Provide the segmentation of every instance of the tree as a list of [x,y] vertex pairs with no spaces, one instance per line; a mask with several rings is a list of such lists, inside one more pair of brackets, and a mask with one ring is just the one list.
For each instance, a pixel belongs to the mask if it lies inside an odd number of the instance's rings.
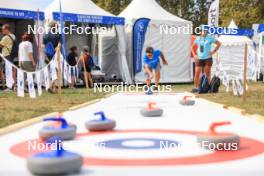
[[115,15],[116,15],[120,14],[125,7],[132,1],[130,0],[93,0],[93,2],[94,2],[99,6],[105,10]]
[[232,19],[233,19],[240,28],[251,28],[253,23],[264,23],[264,1],[262,0],[220,0],[221,4],[220,12],[221,25],[224,27],[228,26],[228,25]]

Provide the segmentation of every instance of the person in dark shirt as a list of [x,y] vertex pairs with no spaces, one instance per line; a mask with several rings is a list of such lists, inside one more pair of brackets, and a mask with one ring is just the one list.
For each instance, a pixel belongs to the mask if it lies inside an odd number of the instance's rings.
[[92,69],[94,66],[93,58],[92,57],[89,51],[89,47],[88,46],[84,46],[83,51],[80,57],[80,61],[79,63],[81,70],[82,74],[83,72],[85,84],[87,88],[89,88],[87,87],[93,88],[93,81],[91,73]]
[[[49,30],[48,34],[44,35],[43,39],[43,43],[45,47],[45,56],[46,54],[45,60],[46,64],[50,64],[49,63],[53,58],[56,52],[56,49],[59,43],[61,43],[61,35],[59,33],[58,28],[58,24],[55,22],[51,22],[49,26],[50,30]],[[55,79],[53,82],[51,79],[50,83],[50,87],[49,92],[52,93],[56,93],[56,88]]]
[[58,29],[58,24],[55,22],[51,22],[49,26],[50,28],[50,32],[49,30],[48,34],[44,35],[43,39],[43,43],[45,46],[46,47],[50,44],[52,44],[54,51],[54,53],[52,54],[48,54],[46,53],[47,58],[46,56],[45,61],[48,64],[52,59],[55,53],[55,51],[58,45],[61,41],[61,35],[58,33],[51,32],[56,30],[54,29]]
[[[78,55],[77,52],[77,48],[78,47],[74,46],[70,48],[70,52],[71,51],[68,55],[67,57],[67,61],[70,66],[76,66],[77,62]],[[74,88],[75,84],[76,84],[75,81],[74,72],[74,68],[72,68],[70,69],[71,75],[71,83],[69,84],[69,88]]]

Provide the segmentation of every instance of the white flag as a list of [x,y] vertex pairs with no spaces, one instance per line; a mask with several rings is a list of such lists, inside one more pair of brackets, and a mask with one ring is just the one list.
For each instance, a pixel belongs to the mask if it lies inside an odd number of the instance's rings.
[[57,66],[56,68],[56,63],[53,59],[50,63],[51,74],[51,78],[53,82],[54,81],[58,79],[57,70],[56,71]]
[[72,83],[72,78],[71,80],[72,75],[71,74],[72,68],[73,67],[69,66],[68,71],[68,82],[71,83]]
[[37,71],[39,72],[36,72],[36,78],[38,91],[38,95],[41,96],[42,94],[42,84],[41,71]]
[[220,4],[219,0],[215,0],[211,5],[209,10],[208,17],[208,25],[214,27],[218,27],[219,25],[219,2]]
[[239,95],[243,95],[244,92],[243,87],[241,84],[240,80],[237,78],[236,81],[238,91]]
[[223,84],[226,88],[226,92],[229,92],[229,78],[226,72],[224,70],[223,77]]
[[73,67],[73,74],[75,81],[76,82],[77,82],[76,73],[76,67]]
[[36,98],[35,87],[34,86],[33,73],[29,73],[28,71],[27,75],[27,79],[28,83],[29,94],[31,98]]
[[232,81],[232,85],[233,93],[236,97],[238,95],[236,83],[233,79]]
[[254,50],[251,46],[249,53],[248,51],[248,66],[250,70],[250,76],[253,81],[257,80],[256,79],[256,55]]
[[64,63],[64,70],[63,68],[64,72],[63,70],[64,74],[63,72],[64,80],[68,81],[68,65],[66,61]]
[[50,87],[50,83],[49,72],[48,67],[45,67],[44,69],[44,73],[45,85],[47,91]]
[[13,76],[12,65],[9,61],[5,60],[5,67],[6,81],[6,86],[11,89],[12,89],[14,83]]
[[19,97],[24,97],[24,86],[25,88],[24,83],[24,72],[22,70],[18,69],[17,69],[17,93]]

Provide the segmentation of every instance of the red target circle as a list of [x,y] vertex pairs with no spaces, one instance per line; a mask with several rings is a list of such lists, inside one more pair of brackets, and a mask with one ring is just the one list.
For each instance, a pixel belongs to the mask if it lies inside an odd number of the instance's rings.
[[[264,143],[256,140],[244,137],[240,137],[240,149],[236,151],[216,151],[210,154],[200,156],[186,157],[182,157],[155,159],[151,158],[139,159],[107,159],[91,157],[84,157],[84,164],[88,166],[158,166],[181,165],[209,164],[237,160],[255,156],[264,153]],[[87,133],[82,133],[77,135],[77,139],[86,136],[90,136],[110,134],[131,133],[142,133],[146,132],[151,133],[170,133],[192,135],[200,135],[206,133],[194,131],[172,130],[121,130],[117,131],[114,131],[102,133],[97,133],[93,132]],[[28,151],[28,141],[24,141],[15,145],[10,148],[10,152],[17,156],[25,158],[41,151]],[[37,140],[31,140],[34,141],[39,141]]]

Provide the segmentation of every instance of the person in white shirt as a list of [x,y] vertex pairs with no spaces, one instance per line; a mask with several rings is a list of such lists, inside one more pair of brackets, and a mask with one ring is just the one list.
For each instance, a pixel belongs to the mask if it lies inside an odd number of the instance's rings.
[[19,45],[19,54],[18,52],[19,60],[19,65],[21,69],[26,71],[33,72],[35,71],[36,66],[35,61],[33,55],[33,44],[32,46],[33,41],[33,37],[26,33],[22,36],[22,41]]

